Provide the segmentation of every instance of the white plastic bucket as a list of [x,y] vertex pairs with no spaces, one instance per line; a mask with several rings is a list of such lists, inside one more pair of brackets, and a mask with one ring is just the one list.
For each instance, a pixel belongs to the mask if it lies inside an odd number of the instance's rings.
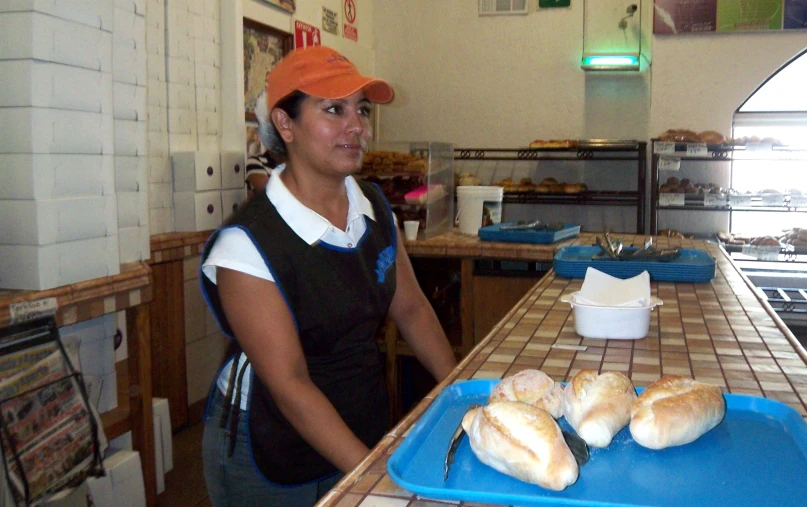
[[457,186],[457,218],[460,233],[477,236],[480,227],[501,223],[503,191],[503,187],[491,186]]

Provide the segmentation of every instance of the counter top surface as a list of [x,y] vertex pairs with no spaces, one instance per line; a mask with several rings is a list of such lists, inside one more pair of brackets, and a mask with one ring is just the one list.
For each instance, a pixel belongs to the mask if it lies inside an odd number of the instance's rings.
[[[582,280],[563,279],[550,271],[470,353],[447,379],[439,385],[382,439],[363,462],[322,499],[320,506],[356,507],[388,507],[455,505],[451,503],[439,503],[420,498],[396,485],[386,473],[386,461],[444,386],[461,380],[484,378],[501,378],[528,368],[539,368],[557,381],[567,381],[582,368],[620,371],[630,377],[636,386],[645,386],[666,374],[684,375],[718,385],[726,392],[762,396],[781,401],[793,407],[803,416],[807,416],[807,353],[767,303],[758,298],[751,285],[719,246],[695,240],[656,238],[660,246],[680,246],[707,250],[717,261],[716,277],[709,283],[652,283],[652,292],[665,302],[652,314],[650,331],[646,338],[634,341],[583,339],[575,333],[569,305],[559,302],[560,295],[581,289]],[[445,246],[446,255],[462,255],[452,248],[470,249],[480,240],[452,234],[406,244],[412,256],[421,245]],[[544,247],[552,251],[566,244],[593,244],[595,234],[582,234],[576,239]],[[645,236],[617,235],[629,242],[643,243]],[[585,346],[586,350],[567,350],[562,346]]]

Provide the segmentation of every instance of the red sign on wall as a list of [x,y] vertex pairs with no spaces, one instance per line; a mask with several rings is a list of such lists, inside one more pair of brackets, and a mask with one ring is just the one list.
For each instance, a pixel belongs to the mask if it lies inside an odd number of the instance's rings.
[[355,0],[344,0],[344,13],[346,21],[351,24],[355,23],[356,19],[356,7]]
[[320,29],[303,22],[295,20],[294,26],[295,28],[295,48],[304,48],[314,46],[321,46],[321,34]]
[[358,35],[357,28],[352,25],[344,24],[343,29],[344,38],[346,38],[358,42]]

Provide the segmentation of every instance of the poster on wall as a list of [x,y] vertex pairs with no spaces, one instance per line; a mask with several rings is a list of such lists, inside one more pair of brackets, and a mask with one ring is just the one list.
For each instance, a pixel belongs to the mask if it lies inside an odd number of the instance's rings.
[[807,29],[807,0],[785,0],[784,5],[784,14],[783,29]]
[[653,30],[654,34],[678,34],[696,32],[728,32],[761,31],[807,28],[807,0],[654,0],[654,17]]
[[677,0],[655,0],[654,7],[654,34],[675,34],[693,32],[711,32],[716,30],[717,6],[717,0],[691,0],[687,1]]
[[261,92],[266,88],[266,75],[282,57],[292,49],[292,35],[261,24],[245,18],[243,22],[244,80],[244,100],[246,120],[256,121],[254,110],[256,101]]
[[262,0],[266,3],[276,6],[289,12],[294,13],[296,9],[296,0]]

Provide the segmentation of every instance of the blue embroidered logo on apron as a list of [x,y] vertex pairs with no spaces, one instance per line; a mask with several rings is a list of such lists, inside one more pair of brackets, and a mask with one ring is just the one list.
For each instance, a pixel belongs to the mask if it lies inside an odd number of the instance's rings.
[[375,271],[378,276],[377,283],[381,284],[385,283],[385,276],[387,271],[395,263],[395,250],[393,246],[389,246],[380,252],[377,262],[377,267]]

